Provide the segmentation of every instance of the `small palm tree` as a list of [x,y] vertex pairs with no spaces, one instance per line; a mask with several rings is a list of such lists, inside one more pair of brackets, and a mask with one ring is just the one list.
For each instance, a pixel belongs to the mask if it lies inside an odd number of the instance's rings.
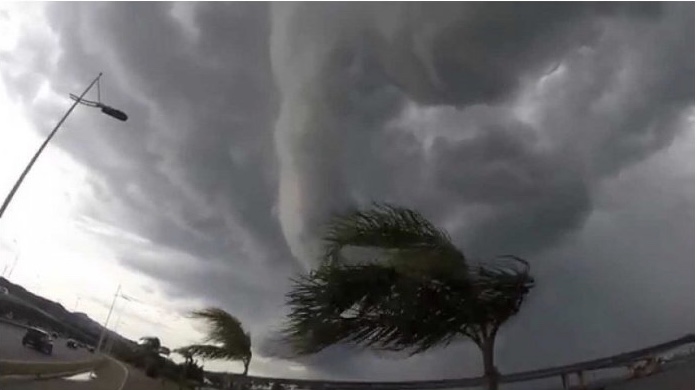
[[160,358],[160,354],[163,347],[159,338],[152,336],[145,336],[140,338],[138,343],[139,347],[141,362],[144,366],[147,375],[153,377],[157,377],[162,367],[162,362]]
[[185,359],[184,363],[179,365],[180,370],[178,379],[180,384],[184,384],[191,379],[195,380],[199,382],[203,382],[203,369],[194,358],[193,354],[187,349],[181,350],[175,350],[175,352],[180,354]]
[[175,349],[175,352],[180,354],[185,360],[185,364],[188,365],[194,363],[194,357],[192,353],[187,349],[183,348],[185,349],[179,348],[181,349]]
[[161,342],[158,337],[150,336],[145,336],[140,338],[138,343],[143,350],[157,354],[159,354],[161,347]]
[[[526,262],[514,256],[501,257],[513,261],[508,264],[470,264],[452,243],[449,236],[415,211],[388,205],[375,205],[370,210],[354,211],[333,218],[327,226],[323,264],[318,269],[295,280],[287,299],[290,310],[284,333],[297,354],[313,354],[333,345],[346,342],[381,350],[408,351],[414,355],[463,336],[475,342],[482,352],[484,369],[491,390],[498,388],[498,373],[494,364],[494,341],[500,326],[518,311],[524,298],[534,284]],[[348,247],[373,248],[374,257],[370,261],[349,262],[343,252]]]
[[209,344],[196,344],[183,347],[174,350],[183,356],[197,356],[204,359],[225,360],[236,360],[241,361],[244,365],[244,370],[243,375],[247,375],[248,369],[252,355],[250,334],[243,329],[241,323],[238,319],[222,309],[214,307],[210,307],[202,310],[194,311],[190,314],[192,318],[202,320],[207,324],[207,335],[204,342]]

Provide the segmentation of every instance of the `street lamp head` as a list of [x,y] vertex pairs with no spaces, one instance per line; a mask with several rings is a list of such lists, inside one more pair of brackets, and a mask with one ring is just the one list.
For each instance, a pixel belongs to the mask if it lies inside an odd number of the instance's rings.
[[122,121],[126,121],[129,117],[122,111],[114,108],[110,106],[104,104],[98,101],[91,101],[77,96],[73,94],[70,94],[70,98],[78,103],[91,107],[95,107],[100,108],[103,113],[110,116]]
[[105,114],[115,118],[122,121],[127,121],[128,117],[124,112],[109,106],[102,104],[100,104],[101,111]]

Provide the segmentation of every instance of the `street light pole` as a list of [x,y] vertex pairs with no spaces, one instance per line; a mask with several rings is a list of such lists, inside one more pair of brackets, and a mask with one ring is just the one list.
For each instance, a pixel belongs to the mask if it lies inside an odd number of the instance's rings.
[[75,102],[71,106],[57,124],[45,140],[29,162],[8,194],[0,207],[0,219],[28,173],[40,155],[66,119],[79,103],[90,106],[100,108],[102,112],[106,114],[122,121],[127,120],[127,115],[121,111],[105,105],[100,102],[90,102],[83,99],[92,87],[98,82],[102,75],[101,71],[98,76],[92,81],[79,97],[71,96]]
[[[119,312],[117,320],[115,324],[112,332],[116,335],[118,334],[117,332],[123,318],[123,314],[125,309],[126,304],[124,304]],[[112,337],[108,339],[106,350],[106,354],[110,354],[112,349],[115,342],[115,337]]]
[[15,256],[15,258],[11,268],[8,271],[7,277],[5,278],[9,279],[13,273],[17,265],[19,257],[20,254],[18,252]]
[[109,311],[104,325],[100,336],[96,350],[97,353],[99,353],[106,333],[108,323],[118,297],[121,289],[120,283],[115,294]]

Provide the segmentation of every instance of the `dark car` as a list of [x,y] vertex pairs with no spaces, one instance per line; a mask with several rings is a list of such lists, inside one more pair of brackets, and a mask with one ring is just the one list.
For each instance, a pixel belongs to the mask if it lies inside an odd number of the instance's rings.
[[53,342],[49,333],[41,329],[37,328],[29,328],[21,341],[23,346],[29,345],[38,350],[46,354],[51,355],[53,347]]
[[66,346],[69,348],[73,349],[77,349],[78,347],[78,343],[74,340],[70,339],[66,342]]

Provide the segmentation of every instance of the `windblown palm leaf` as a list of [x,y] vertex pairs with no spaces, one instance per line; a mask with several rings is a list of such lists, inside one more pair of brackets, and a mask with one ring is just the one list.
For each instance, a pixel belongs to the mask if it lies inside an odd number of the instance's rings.
[[176,349],[175,352],[179,353],[183,356],[197,356],[201,358],[215,360],[242,360],[248,355],[235,353],[225,348],[213,345],[199,344],[194,344]]
[[347,247],[381,248],[388,263],[401,270],[413,274],[426,272],[433,273],[446,273],[455,272],[465,266],[464,256],[452,243],[448,234],[438,228],[418,213],[412,210],[385,204],[374,204],[372,208],[367,210],[356,210],[333,217],[326,226],[324,261],[334,263],[342,261],[341,250]]
[[229,313],[219,308],[214,307],[210,307],[202,310],[192,311],[191,317],[199,320],[203,320],[207,327],[206,337],[203,342],[209,344],[196,344],[179,348],[175,351],[183,355],[198,356],[205,359],[238,360],[242,361],[245,366],[245,374],[252,357],[250,333],[245,332],[240,321]]
[[325,237],[327,258],[333,258],[342,247],[348,245],[368,247],[399,248],[433,247],[450,246],[450,239],[447,233],[440,230],[419,214],[409,209],[380,204],[374,204],[373,208],[365,211],[356,210],[340,215],[335,216],[328,225]]
[[[455,289],[470,291],[467,279],[455,279],[447,283],[443,280],[426,280],[409,277],[405,277],[392,267],[371,264],[354,266],[330,265],[295,281],[294,289],[288,296],[288,303],[292,310],[287,327],[287,334],[300,354],[314,353],[339,342],[349,342],[385,350],[402,350],[413,349],[412,353],[423,351],[439,343],[447,343],[455,336],[449,325],[449,314],[457,310],[451,306],[458,304],[450,290]],[[458,311],[458,316],[466,315],[465,311]]]
[[195,319],[203,320],[207,326],[207,335],[204,341],[211,343],[223,345],[227,349],[245,354],[249,354],[251,346],[250,335],[244,331],[241,323],[238,319],[222,309],[214,307],[210,307],[202,310],[193,311],[190,316]]

